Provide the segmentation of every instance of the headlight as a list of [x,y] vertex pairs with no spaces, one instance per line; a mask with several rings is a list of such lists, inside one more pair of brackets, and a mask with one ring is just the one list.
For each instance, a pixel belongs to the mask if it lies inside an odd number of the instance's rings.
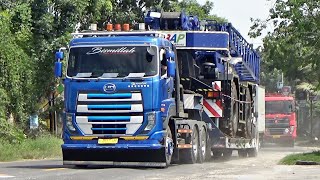
[[288,134],[289,133],[289,129],[287,127],[284,131],[284,134]]
[[72,120],[73,114],[71,113],[66,113],[66,126],[69,131],[74,132],[76,131],[75,127],[73,125]]
[[150,112],[146,114],[148,123],[144,130],[146,131],[150,131],[155,125],[156,113],[154,112]]

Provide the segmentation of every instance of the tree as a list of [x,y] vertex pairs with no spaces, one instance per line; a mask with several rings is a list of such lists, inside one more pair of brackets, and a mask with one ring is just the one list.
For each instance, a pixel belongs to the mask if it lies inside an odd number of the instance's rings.
[[185,11],[187,13],[191,15],[195,15],[199,17],[201,21],[202,20],[214,20],[218,22],[226,22],[228,21],[224,18],[219,17],[216,15],[210,14],[210,12],[212,9],[214,5],[214,3],[207,0],[204,5],[199,4],[196,0],[182,0],[182,1],[175,3],[175,4],[172,9],[179,12],[181,11]]
[[266,28],[267,23],[272,23],[274,26],[274,31],[269,33],[264,39],[263,57],[264,61],[268,62],[270,68],[274,68],[283,71],[288,79],[289,80],[296,83],[307,82],[313,84],[317,84],[319,89],[320,75],[320,67],[318,64],[320,63],[318,47],[320,45],[319,36],[320,24],[319,20],[320,15],[319,10],[320,0],[293,0],[283,1],[277,0],[274,8],[270,9],[270,15],[268,19],[264,20],[255,20],[252,27],[251,36],[254,37],[261,35],[261,31]]

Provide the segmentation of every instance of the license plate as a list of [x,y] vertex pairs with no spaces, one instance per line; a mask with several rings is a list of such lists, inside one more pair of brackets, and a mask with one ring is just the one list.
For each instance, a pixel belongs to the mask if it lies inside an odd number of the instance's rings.
[[117,138],[113,138],[111,139],[98,139],[98,144],[117,144],[118,143],[118,139]]
[[280,135],[274,135],[271,137],[276,138],[280,138]]

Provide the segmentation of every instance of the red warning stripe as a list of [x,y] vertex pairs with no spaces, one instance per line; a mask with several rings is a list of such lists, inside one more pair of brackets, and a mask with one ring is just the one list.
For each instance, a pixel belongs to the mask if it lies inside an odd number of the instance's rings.
[[204,106],[216,117],[217,117],[221,116],[210,106],[208,102],[204,99],[203,102]]

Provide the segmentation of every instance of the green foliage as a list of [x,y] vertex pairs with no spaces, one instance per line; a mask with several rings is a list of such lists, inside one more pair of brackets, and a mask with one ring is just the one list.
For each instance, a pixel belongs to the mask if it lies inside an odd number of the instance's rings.
[[183,10],[187,13],[191,15],[195,15],[199,17],[199,19],[204,20],[204,19],[209,20],[214,20],[218,22],[226,22],[228,21],[224,18],[219,17],[216,15],[209,14],[212,9],[214,5],[214,3],[210,1],[207,0],[204,5],[199,4],[196,0],[183,0],[178,2],[173,6],[174,11],[175,11],[179,12]]
[[269,68],[274,69],[278,69],[282,71],[290,82],[293,85],[305,82],[316,85],[319,90],[320,74],[320,68],[319,63],[320,63],[318,47],[320,44],[319,37],[320,39],[320,22],[319,20],[320,14],[318,9],[320,2],[319,0],[307,0],[303,1],[291,0],[287,1],[276,1],[275,6],[271,9],[269,18],[265,20],[253,20],[252,32],[249,34],[253,37],[260,36],[262,30],[266,28],[268,24],[272,24],[274,26],[274,30],[268,33],[264,39],[263,58],[265,62],[267,62]]
[[0,161],[9,161],[25,159],[35,159],[54,158],[61,157],[61,148],[62,140],[59,138],[52,136],[48,135],[44,135],[35,139],[27,139],[18,144],[14,144],[7,141],[1,140],[0,141]]
[[280,160],[279,164],[288,165],[296,165],[294,164],[298,161],[312,161],[319,162],[320,164],[320,151],[315,151],[311,153],[294,154],[289,155]]

